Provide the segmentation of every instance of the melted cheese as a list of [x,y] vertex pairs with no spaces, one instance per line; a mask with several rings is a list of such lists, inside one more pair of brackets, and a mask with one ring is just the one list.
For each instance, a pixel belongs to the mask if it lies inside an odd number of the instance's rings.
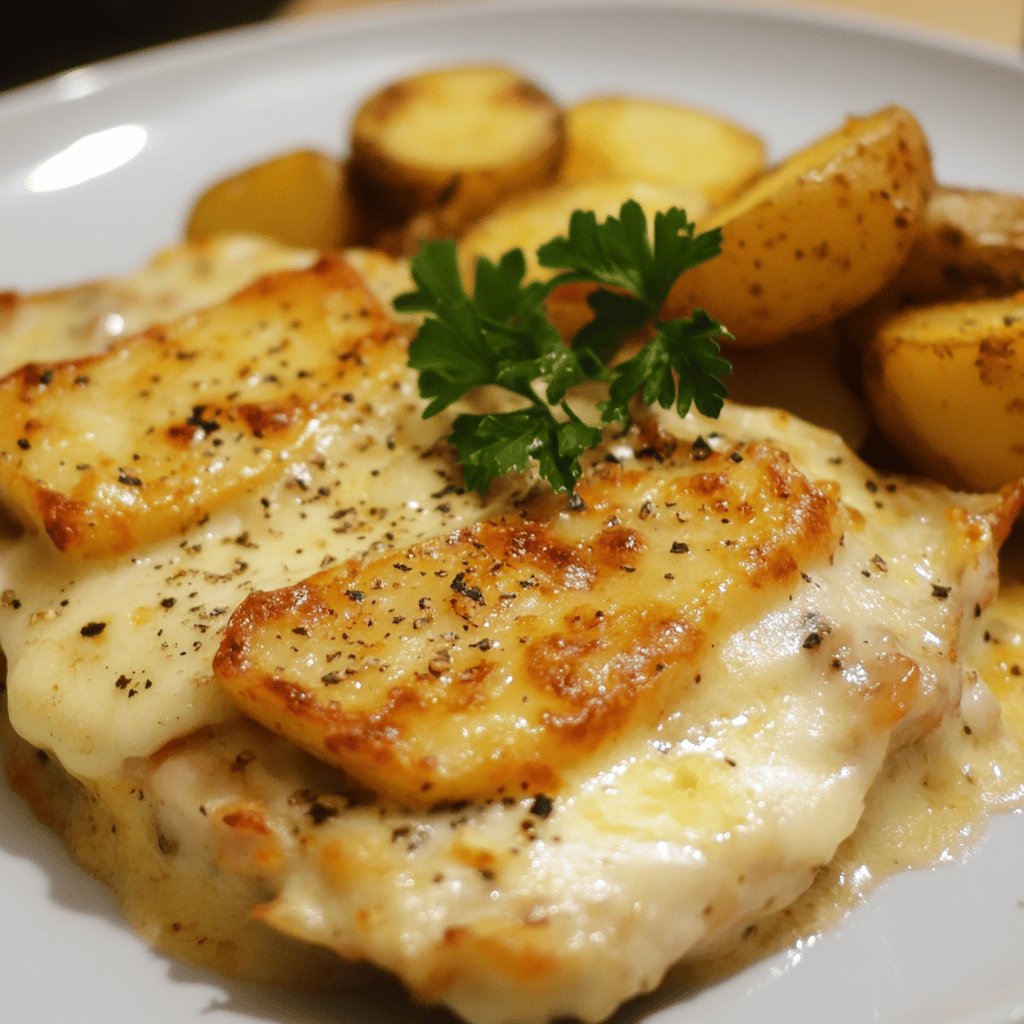
[[32,361],[72,359],[102,351],[118,339],[128,337],[153,325],[175,320],[189,312],[223,301],[259,275],[307,266],[317,258],[315,252],[283,246],[261,236],[231,232],[168,248],[157,254],[145,267],[130,275],[90,282],[56,291],[28,294],[0,291],[0,373],[6,374]]
[[413,546],[395,546],[364,561],[331,568],[292,588],[249,596],[232,620],[214,666],[219,680],[247,713],[381,792],[415,803],[490,797],[532,788],[554,793],[568,769],[575,773],[624,733],[637,728],[649,732],[700,676],[713,637],[761,617],[791,590],[801,571],[817,569],[833,551],[842,524],[833,499],[813,487],[776,450],[751,445],[726,452],[696,451],[594,469],[577,493],[585,507],[570,513],[544,493],[508,513]]
[[[145,852],[176,878],[208,873],[246,883],[224,886],[224,900],[259,897],[258,918],[279,932],[394,971],[422,1001],[444,1003],[474,1022],[543,1021],[563,1013],[598,1021],[626,997],[654,987],[678,959],[706,956],[808,889],[828,863],[842,880],[865,853],[855,830],[868,800],[867,832],[907,808],[887,788],[941,748],[955,765],[970,721],[976,762],[1008,750],[976,668],[1012,684],[1021,646],[1019,605],[983,610],[996,596],[995,548],[1020,502],[1018,493],[979,499],[872,473],[833,436],[782,413],[729,406],[719,422],[661,416],[644,432],[609,441],[588,467],[586,513],[537,496],[529,479],[508,482],[486,502],[462,492],[442,437],[446,420],[423,422],[412,378],[399,372],[365,391],[344,425],[326,418],[274,476],[251,481],[181,535],[140,540],[127,556],[70,562],[41,531],[2,542],[0,640],[7,657],[10,722],[25,741],[48,752],[95,797],[122,791],[126,775],[142,799],[116,803],[137,827],[103,831],[103,843],[159,843]],[[411,715],[383,768],[364,742],[338,768],[245,719],[214,679],[214,653],[229,689],[282,678],[327,708],[337,684],[323,682],[329,654],[374,648],[363,662],[405,658],[443,686],[525,634],[542,651],[565,645],[575,615],[584,634],[640,667],[615,725],[564,749],[548,727],[560,708],[514,717],[511,703],[468,702],[465,717]],[[392,618],[422,610],[398,558],[411,568],[439,565],[448,575],[432,578],[433,631],[385,636],[362,603],[349,637],[325,636],[297,595],[314,590],[336,617],[384,580]],[[544,688],[573,687],[594,707],[630,674],[604,678],[584,653],[574,659],[535,659]],[[681,604],[703,635],[699,649],[650,639],[631,649],[659,606]],[[550,588],[529,624],[496,614],[518,568]],[[529,764],[552,764],[556,776],[488,760],[510,728],[524,733]],[[365,725],[389,697],[384,689],[357,692]],[[785,459],[794,466],[785,489],[756,496]],[[148,921],[146,887],[125,885],[122,893]],[[463,627],[499,638],[487,651],[459,637]],[[510,541],[517,531],[546,539],[543,546]],[[557,548],[567,556],[552,567],[541,555]],[[321,754],[325,733],[314,730],[309,748]],[[817,909],[835,898],[819,881]],[[434,764],[426,751],[441,738],[446,743]],[[448,655],[429,670],[439,641]],[[598,627],[597,606],[616,612]],[[257,596],[284,587],[285,600]],[[1012,785],[992,800],[1014,799]]]
[[125,552],[198,523],[252,484],[279,474],[280,468],[311,443],[313,431],[326,419],[346,429],[365,388],[382,389],[405,352],[396,327],[348,263],[326,256],[311,268],[268,275],[222,304],[212,306],[170,326],[153,328],[115,345],[102,354],[54,363],[34,362],[0,380],[0,487],[7,501],[64,552],[93,557]]

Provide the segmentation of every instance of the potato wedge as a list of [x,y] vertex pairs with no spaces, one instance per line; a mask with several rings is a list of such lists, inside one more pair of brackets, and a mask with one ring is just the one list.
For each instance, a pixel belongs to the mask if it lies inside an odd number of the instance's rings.
[[1024,475],[1024,291],[1010,297],[959,302],[907,309],[887,319],[866,346],[864,365],[864,391],[871,410],[886,438],[916,469],[952,486],[981,491],[991,490]]
[[772,343],[826,324],[868,299],[894,275],[908,255],[934,179],[928,143],[919,122],[904,108],[893,105],[865,117],[850,118],[841,128],[791,157],[701,224],[702,228],[722,226],[723,254],[681,276],[666,305],[668,315],[682,315],[701,305],[731,328],[738,345],[752,346]]
[[443,207],[452,230],[491,209],[502,199],[552,179],[564,150],[564,119],[560,108],[546,92],[510,68],[494,65],[470,65],[431,70],[397,80],[368,98],[357,110],[351,130],[352,177],[356,192],[379,220],[380,228],[395,227],[421,211]]
[[1024,288],[1024,195],[939,186],[930,196],[916,238],[906,262],[892,280],[870,299],[841,319],[840,330],[844,343],[858,351],[886,317],[909,306],[1010,295]]
[[333,249],[356,243],[359,235],[356,210],[348,195],[345,166],[335,158],[314,150],[298,150],[285,153],[244,169],[214,184],[194,202],[188,218],[185,233],[187,240],[198,240],[223,231],[247,231],[259,233],[286,244],[317,249]]
[[611,175],[637,177],[698,189],[716,203],[727,200],[763,170],[765,149],[761,138],[742,127],[714,113],[660,99],[618,95],[590,97],[566,110],[566,151],[559,177],[570,182]]

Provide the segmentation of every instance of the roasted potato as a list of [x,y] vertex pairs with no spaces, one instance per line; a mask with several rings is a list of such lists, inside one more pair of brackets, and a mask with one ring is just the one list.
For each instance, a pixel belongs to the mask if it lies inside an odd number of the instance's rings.
[[952,486],[982,491],[994,489],[1024,474],[1024,291],[1010,297],[966,301],[907,309],[886,319],[868,342],[864,355],[864,392],[873,415],[888,440],[917,470]]
[[691,220],[701,216],[708,210],[708,199],[697,189],[629,177],[615,176],[576,182],[559,182],[509,200],[472,225],[459,240],[460,257],[465,271],[470,272],[481,255],[494,260],[511,248],[522,248],[527,258],[528,274],[533,277],[551,276],[536,263],[535,250],[549,239],[566,233],[571,215],[575,210],[592,210],[600,220],[619,213],[623,202],[633,198],[641,205],[652,223],[655,212],[674,206],[685,209]]
[[1024,288],[1024,195],[982,190],[939,187],[928,201],[915,244],[894,284],[901,304],[921,304],[1010,295]]
[[396,81],[369,97],[357,110],[351,130],[351,161],[353,185],[359,198],[379,221],[380,230],[396,227],[422,211],[443,210],[447,229],[453,233],[509,196],[552,180],[562,158],[565,140],[563,111],[545,91],[506,66],[473,65],[426,71]]
[[717,204],[729,198],[764,168],[764,145],[762,139],[740,126],[711,112],[659,99],[618,95],[590,97],[566,110],[566,151],[559,178],[571,182],[612,175],[662,181],[686,188],[697,189]]
[[915,242],[903,267],[882,290],[839,322],[843,344],[857,351],[885,317],[908,306],[1010,295],[1024,288],[1024,195],[938,186],[928,200]]
[[212,185],[193,205],[184,232],[189,240],[201,239],[222,231],[235,230],[256,232],[286,244],[319,249],[335,248],[354,243],[359,236],[358,215],[347,191],[344,165],[338,159],[313,150],[298,150],[282,154],[245,169]]
[[890,106],[870,115],[849,119],[840,129],[794,155],[701,223],[702,228],[721,226],[724,250],[717,258],[682,275],[667,303],[668,315],[682,315],[701,305],[731,328],[739,345],[752,346],[776,342],[831,322],[877,292],[897,272],[911,248],[933,179],[930,151],[921,125],[902,107]]

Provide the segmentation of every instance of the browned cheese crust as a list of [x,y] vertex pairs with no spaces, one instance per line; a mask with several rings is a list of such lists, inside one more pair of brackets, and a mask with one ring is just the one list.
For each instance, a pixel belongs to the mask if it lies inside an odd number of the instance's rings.
[[244,712],[345,771],[372,789],[413,803],[482,798],[539,789],[554,793],[562,788],[562,774],[633,727],[652,728],[699,672],[710,634],[722,629],[738,591],[757,592],[756,603],[769,604],[798,577],[798,568],[828,557],[843,523],[833,496],[809,483],[784,454],[763,444],[750,444],[720,453],[700,445],[631,470],[609,463],[599,466],[578,491],[583,508],[568,516],[560,499],[537,496],[516,515],[503,515],[422,543],[330,569],[287,589],[252,594],[232,618],[214,666],[218,679]]

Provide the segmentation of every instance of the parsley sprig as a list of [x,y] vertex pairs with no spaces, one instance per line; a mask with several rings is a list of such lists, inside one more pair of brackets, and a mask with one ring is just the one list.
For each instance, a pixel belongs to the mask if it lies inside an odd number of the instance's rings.
[[[456,416],[450,437],[462,465],[467,487],[483,493],[497,477],[528,469],[532,461],[556,492],[572,492],[581,474],[580,456],[602,440],[602,425],[585,422],[567,403],[568,392],[589,380],[605,383],[608,397],[599,404],[602,424],[629,425],[634,399],[686,414],[693,405],[706,416],[718,416],[726,394],[723,379],[732,369],[719,352],[719,339],[731,337],[726,328],[699,308],[684,318],[662,320],[659,315],[679,274],[718,255],[722,238],[718,228],[698,234],[682,209],[674,208],[655,214],[652,234],[641,206],[631,199],[622,205],[619,216],[599,222],[593,211],[576,211],[571,216],[567,235],[552,239],[537,250],[539,265],[559,272],[546,281],[526,281],[526,260],[520,248],[507,252],[496,262],[478,259],[471,296],[463,287],[453,241],[426,242],[410,263],[416,290],[399,296],[393,305],[402,313],[427,313],[409,349],[409,366],[418,371],[420,395],[428,402],[423,416],[432,417],[476,389],[495,385],[522,398],[522,407],[511,411]],[[567,344],[547,316],[545,301],[554,289],[573,281],[598,285],[587,297],[594,317]],[[617,359],[625,343],[640,332],[648,332],[647,343],[626,359]]]

